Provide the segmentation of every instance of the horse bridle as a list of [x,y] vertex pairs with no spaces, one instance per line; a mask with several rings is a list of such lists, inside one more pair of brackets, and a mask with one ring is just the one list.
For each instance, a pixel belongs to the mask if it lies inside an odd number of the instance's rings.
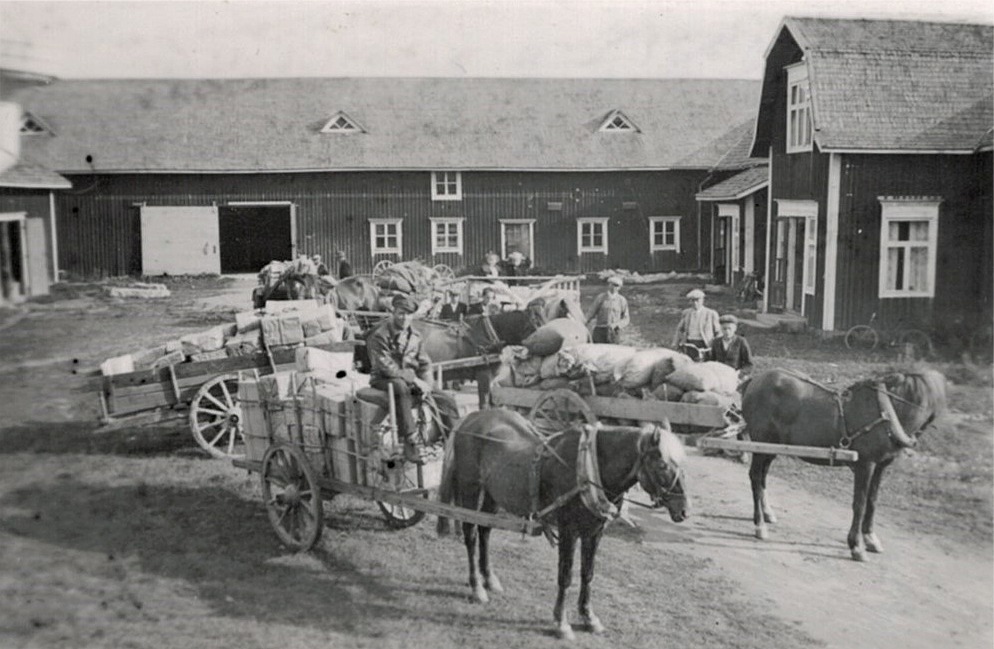
[[[684,475],[683,468],[677,465],[673,477],[668,486],[662,486],[655,478],[654,473],[646,469],[646,458],[652,451],[652,447],[642,448],[643,444],[640,438],[639,443],[639,452],[635,465],[626,478],[626,482],[633,478],[641,484],[646,484],[650,485],[654,493],[649,493],[653,500],[653,506],[658,507],[662,505],[662,501],[668,500],[676,495],[683,495],[681,491],[677,493],[676,489]],[[656,493],[661,494],[657,500]]]

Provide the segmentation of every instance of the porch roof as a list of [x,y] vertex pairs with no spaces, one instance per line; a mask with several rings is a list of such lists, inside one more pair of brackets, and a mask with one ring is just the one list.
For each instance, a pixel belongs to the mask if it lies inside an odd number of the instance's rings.
[[767,186],[769,179],[769,166],[764,164],[750,168],[731,177],[696,194],[696,200],[703,202],[736,200],[746,197]]

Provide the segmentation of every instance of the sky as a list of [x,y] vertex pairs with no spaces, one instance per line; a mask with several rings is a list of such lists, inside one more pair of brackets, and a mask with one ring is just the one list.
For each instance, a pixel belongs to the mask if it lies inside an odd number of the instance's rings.
[[71,78],[199,77],[204,78],[330,76],[431,76],[442,77],[761,78],[763,54],[784,15],[906,19],[994,23],[993,0],[515,0],[499,2],[484,0],[342,0],[322,2],[257,2],[249,1],[53,2],[0,0],[0,65]]

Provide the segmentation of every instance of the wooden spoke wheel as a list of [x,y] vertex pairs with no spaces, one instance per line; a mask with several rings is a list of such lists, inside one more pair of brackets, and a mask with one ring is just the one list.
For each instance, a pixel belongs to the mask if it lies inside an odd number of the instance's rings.
[[320,538],[323,528],[323,506],[321,492],[314,472],[303,453],[296,447],[282,443],[270,446],[263,459],[261,477],[263,498],[271,525],[283,544],[295,551],[306,551],[313,547]]
[[873,328],[867,325],[856,325],[849,329],[846,334],[844,340],[846,347],[851,350],[865,352],[871,351],[876,347],[879,342],[879,336]]
[[597,417],[587,403],[573,391],[566,389],[556,389],[544,394],[534,405],[529,414],[529,419],[536,427],[540,433],[547,435],[557,434],[576,424],[586,423],[593,425],[597,423]]
[[455,279],[455,273],[452,268],[445,264],[437,264],[432,268],[437,279],[446,280]]
[[241,420],[241,409],[237,400],[238,378],[237,374],[227,374],[213,378],[202,385],[191,402],[189,418],[191,430],[198,445],[213,456],[220,459],[242,457],[245,451]]
[[374,279],[378,278],[385,270],[393,265],[393,261],[387,259],[383,259],[376,263],[373,268],[372,274]]
[[[378,501],[376,502],[388,526],[394,529],[403,529],[417,524],[425,517],[425,512],[407,506]],[[377,480],[374,486],[380,489],[401,493],[418,491],[418,485],[412,480],[404,469],[404,465],[389,469],[377,475]]]

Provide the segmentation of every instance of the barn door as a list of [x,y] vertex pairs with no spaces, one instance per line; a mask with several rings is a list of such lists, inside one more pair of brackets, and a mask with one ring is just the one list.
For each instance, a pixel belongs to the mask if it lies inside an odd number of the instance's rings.
[[48,249],[49,245],[45,227],[45,219],[38,217],[25,219],[26,233],[27,295],[47,295],[50,287]]
[[144,275],[179,274],[220,274],[218,209],[214,206],[172,207],[142,206],[141,212],[142,266]]

